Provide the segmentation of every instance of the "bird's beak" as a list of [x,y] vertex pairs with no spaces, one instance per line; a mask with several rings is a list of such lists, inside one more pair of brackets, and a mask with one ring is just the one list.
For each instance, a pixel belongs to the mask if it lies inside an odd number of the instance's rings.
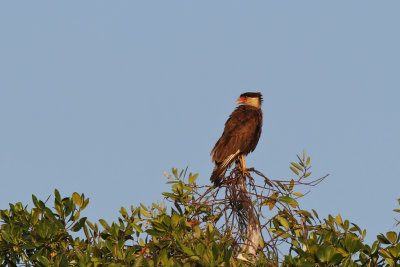
[[239,99],[241,98],[238,98],[236,102],[237,106],[238,105],[243,102]]

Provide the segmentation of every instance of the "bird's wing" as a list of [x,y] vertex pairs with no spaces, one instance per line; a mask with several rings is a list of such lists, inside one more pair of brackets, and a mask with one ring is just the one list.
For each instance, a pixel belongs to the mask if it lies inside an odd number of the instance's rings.
[[[225,159],[234,154],[239,150],[243,153],[248,153],[254,149],[257,144],[261,129],[259,111],[258,109],[246,106],[239,106],[234,110],[225,124],[225,128],[221,138],[217,142],[211,153],[214,162],[223,162]],[[254,144],[254,148],[250,147],[253,143]],[[254,139],[256,139],[255,144],[254,143]]]

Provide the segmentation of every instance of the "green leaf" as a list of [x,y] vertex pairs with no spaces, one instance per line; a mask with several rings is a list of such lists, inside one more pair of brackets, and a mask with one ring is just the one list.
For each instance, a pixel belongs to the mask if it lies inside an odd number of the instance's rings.
[[55,200],[59,202],[61,202],[61,197],[59,192],[56,188],[54,191],[55,196]]
[[334,254],[334,250],[333,246],[329,245],[331,246],[326,247],[325,252],[325,254],[327,262],[331,262],[330,261],[332,258]]
[[298,202],[294,199],[288,196],[280,196],[278,199],[278,200],[287,204],[292,205],[298,206]]
[[342,221],[343,222],[341,217],[340,214],[338,214],[335,219],[335,221],[338,225],[342,225]]
[[46,266],[50,266],[51,264],[51,263],[46,257],[42,256],[38,256],[38,258],[39,262]]
[[371,250],[374,254],[379,247],[379,243],[380,242],[376,241],[372,244]]
[[326,247],[320,246],[317,251],[316,255],[318,258],[320,262],[325,263],[327,262]]
[[173,168],[172,168],[172,172],[176,179],[177,178],[178,180],[178,176],[177,169]]
[[290,238],[292,236],[288,233],[284,233],[280,235],[281,238],[286,239]]
[[164,233],[153,229],[147,229],[145,232],[150,235],[155,237],[159,237],[164,235]]
[[389,232],[387,232],[386,235],[387,239],[392,243],[394,244],[395,242],[396,244],[397,234],[398,233],[391,231]]
[[297,169],[301,171],[303,171],[303,169],[299,164],[292,162],[291,164]]
[[132,223],[132,226],[137,232],[142,233],[143,233],[143,229],[141,228],[142,227],[134,223]]
[[395,247],[388,247],[390,248],[385,248],[389,250],[390,254],[397,258],[398,257],[400,252],[399,253],[399,248]]
[[35,195],[32,194],[32,200],[36,208],[40,209],[39,203]]
[[90,240],[91,237],[89,233],[88,227],[85,225],[83,227],[85,235],[87,240]]
[[189,174],[189,185],[192,185],[198,177],[199,174],[197,174],[193,175]]
[[83,203],[81,208],[82,210],[86,208],[89,203],[89,198],[87,198]]
[[97,226],[96,224],[96,226],[91,223],[91,222],[87,220],[86,222],[91,229],[95,232],[97,232],[98,231]]
[[49,208],[45,207],[44,212],[44,213],[49,220],[53,222],[55,222],[57,220],[53,212]]
[[290,169],[297,175],[299,175],[299,173],[297,169],[292,166],[290,166]]
[[76,224],[75,222],[74,226],[70,229],[74,232],[78,232],[84,225],[86,221],[87,217],[85,217],[81,218]]
[[9,234],[9,233],[4,230],[2,230],[1,233],[1,237],[6,241],[10,243],[12,243],[12,240]]
[[151,215],[143,208],[141,208],[140,211],[140,213],[144,216],[148,218],[151,218]]
[[306,217],[311,217],[312,219],[312,217],[311,213],[305,210],[299,210],[295,212],[297,213],[295,214],[301,214],[305,216]]
[[182,247],[182,251],[186,254],[190,256],[194,255],[193,251],[188,247],[184,246]]
[[38,209],[34,208],[36,209],[32,209],[32,222],[34,226],[38,221],[39,219],[39,217],[41,213]]
[[295,246],[296,247],[300,247],[300,243],[296,240],[293,239],[291,242],[291,244]]
[[347,231],[347,230],[349,227],[349,221],[347,220],[345,220],[343,224],[343,228]]
[[164,195],[164,196],[173,200],[177,199],[179,197],[176,195],[171,193],[163,192],[162,195]]
[[380,251],[380,253],[384,258],[389,259],[392,257],[389,252],[384,249],[385,248],[380,248],[379,253]]
[[390,242],[383,234],[379,234],[377,237],[378,241],[379,241],[383,244],[390,244]]
[[75,191],[72,195],[72,199],[74,203],[80,207],[81,207],[83,202],[81,196],[76,192]]
[[258,242],[260,247],[263,248],[264,248],[265,244],[263,239],[260,235],[259,238]]
[[73,217],[73,221],[77,221],[78,220],[80,216],[80,212],[78,210],[78,213],[77,211]]
[[295,183],[293,179],[290,181],[289,190],[290,191],[292,191],[294,186],[294,182]]
[[304,196],[302,193],[294,192],[293,195],[300,197]]
[[367,232],[364,228],[362,235],[362,237],[360,238],[364,239],[366,235]]
[[102,219],[99,219],[100,224],[101,224],[107,231],[110,227],[106,221]]
[[201,232],[202,233],[200,228],[199,225],[196,225],[194,228],[195,233],[195,237],[198,238],[202,237],[201,236]]
[[[195,255],[192,255],[194,256],[190,256],[188,259],[191,261],[195,261],[194,262],[200,261],[200,257]],[[187,264],[189,264],[186,266],[193,266],[191,265],[190,265],[189,261]]]
[[123,217],[129,217],[127,212],[125,208],[123,207],[121,207],[120,212],[121,215],[123,215]]
[[173,213],[172,217],[171,218],[171,224],[173,228],[177,227],[178,223],[180,219],[180,217],[177,213]]
[[138,260],[136,260],[134,265],[133,266],[133,267],[137,267],[144,266],[142,262],[144,258],[145,257],[141,256],[136,259]]
[[318,220],[319,218],[318,213],[313,209],[312,210],[312,211],[314,215]]
[[353,223],[350,223],[354,226],[351,228],[351,231],[355,231],[356,229],[361,235],[362,231],[361,228],[357,225]]
[[337,266],[341,261],[342,261],[343,257],[341,254],[337,253],[335,254],[334,254],[330,261],[330,264],[333,265]]
[[276,218],[283,227],[287,230],[289,230],[289,222],[284,218],[280,216],[277,216]]

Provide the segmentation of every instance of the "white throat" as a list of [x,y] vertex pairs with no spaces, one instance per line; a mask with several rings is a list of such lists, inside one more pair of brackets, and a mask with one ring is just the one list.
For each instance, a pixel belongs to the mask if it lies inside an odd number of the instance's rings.
[[243,104],[253,106],[257,108],[260,108],[261,104],[259,98],[255,97],[256,98],[249,98],[251,97],[247,98],[247,101]]

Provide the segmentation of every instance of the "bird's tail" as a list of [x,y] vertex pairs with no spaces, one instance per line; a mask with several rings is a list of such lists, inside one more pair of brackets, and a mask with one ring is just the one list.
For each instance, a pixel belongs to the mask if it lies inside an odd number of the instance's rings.
[[232,154],[226,158],[223,162],[219,163],[216,163],[215,167],[210,178],[211,182],[215,183],[214,184],[214,187],[220,186],[225,175],[226,171],[235,159],[239,153],[239,149],[236,153]]
[[214,185],[214,187],[218,187],[221,184],[225,174],[227,168],[221,168],[221,164],[217,164],[214,169],[210,178],[211,181]]

